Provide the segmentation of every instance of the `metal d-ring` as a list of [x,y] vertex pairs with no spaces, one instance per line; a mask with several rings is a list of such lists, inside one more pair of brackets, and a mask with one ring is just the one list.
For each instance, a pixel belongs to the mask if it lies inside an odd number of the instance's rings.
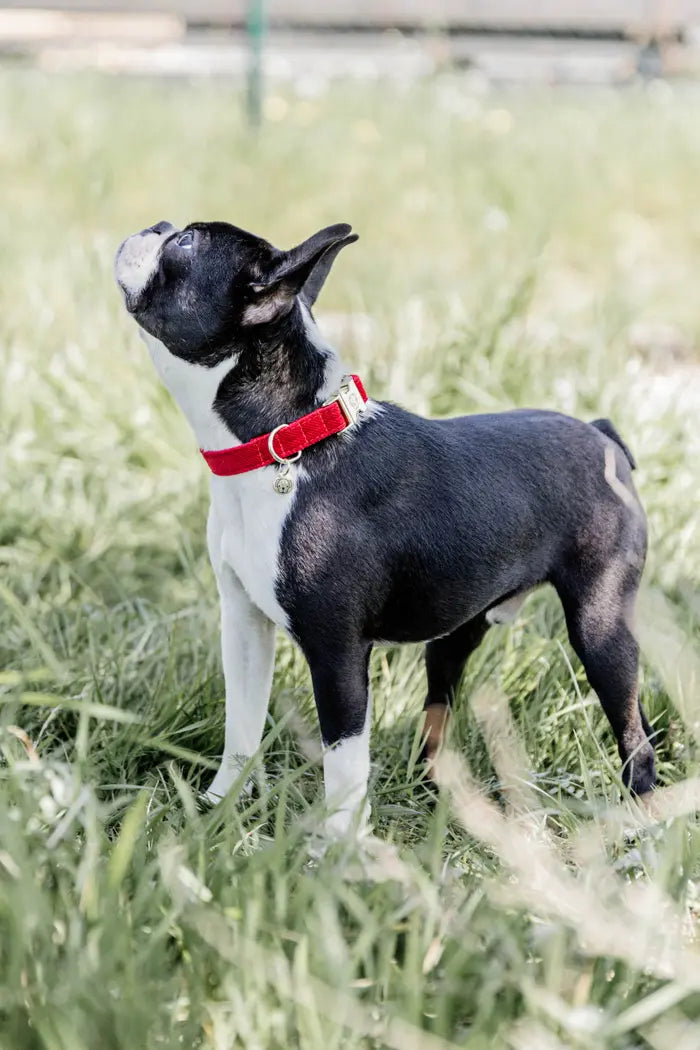
[[267,443],[269,452],[273,459],[281,466],[288,466],[300,459],[302,453],[299,451],[290,457],[282,457],[277,454],[274,448],[274,438],[278,433],[289,425],[285,423],[273,429],[269,434]]
[[289,476],[290,470],[290,465],[298,460],[301,456],[301,450],[290,457],[282,457],[274,450],[274,439],[278,432],[289,425],[285,423],[280,425],[272,430],[269,435],[267,441],[269,453],[278,465],[277,475],[273,483],[274,490],[279,494],[287,494],[291,492],[294,486],[294,480]]

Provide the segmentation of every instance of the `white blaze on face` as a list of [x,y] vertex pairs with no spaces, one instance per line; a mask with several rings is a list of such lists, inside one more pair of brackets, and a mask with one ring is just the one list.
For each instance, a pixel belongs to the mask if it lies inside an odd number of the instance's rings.
[[136,298],[147,286],[157,267],[159,254],[164,240],[162,232],[149,231],[141,234],[135,234],[126,239],[119,250],[115,262],[115,276],[118,283],[128,298]]

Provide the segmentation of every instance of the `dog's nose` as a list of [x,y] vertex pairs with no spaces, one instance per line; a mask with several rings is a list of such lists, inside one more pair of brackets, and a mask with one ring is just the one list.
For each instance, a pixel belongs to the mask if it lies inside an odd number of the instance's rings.
[[143,236],[147,234],[154,233],[160,235],[173,231],[175,227],[170,223],[166,221],[161,221],[141,231],[141,235]]

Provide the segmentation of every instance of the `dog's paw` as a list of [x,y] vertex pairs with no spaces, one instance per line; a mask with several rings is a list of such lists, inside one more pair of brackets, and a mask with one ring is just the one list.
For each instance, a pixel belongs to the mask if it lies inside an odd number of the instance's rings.
[[237,794],[251,796],[257,780],[258,786],[261,792],[265,785],[264,773],[260,771],[259,776],[249,775],[243,784],[240,783],[241,773],[250,759],[244,756],[237,756],[222,765],[208,789],[201,796],[202,800],[209,805],[216,805],[226,797],[234,786],[238,786]]
[[212,806],[216,805],[223,800],[232,785],[232,782],[226,784],[224,780],[217,775],[208,789],[200,794],[201,800],[205,803]]
[[322,858],[330,847],[342,843],[360,843],[372,832],[369,821],[370,815],[370,806],[367,802],[363,807],[361,813],[348,809],[342,809],[333,813],[324,820],[319,827],[312,832],[308,844],[308,850],[311,857],[316,860]]

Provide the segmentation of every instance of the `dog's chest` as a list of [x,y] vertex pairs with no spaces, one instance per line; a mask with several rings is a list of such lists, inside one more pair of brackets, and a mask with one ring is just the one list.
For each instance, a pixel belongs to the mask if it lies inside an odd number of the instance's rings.
[[275,594],[283,527],[293,505],[295,493],[280,495],[273,488],[274,475],[270,469],[264,469],[233,477],[213,477],[211,489],[212,501],[221,536],[221,556],[237,576],[254,604],[277,625],[286,629],[288,625],[287,615],[279,603]]

